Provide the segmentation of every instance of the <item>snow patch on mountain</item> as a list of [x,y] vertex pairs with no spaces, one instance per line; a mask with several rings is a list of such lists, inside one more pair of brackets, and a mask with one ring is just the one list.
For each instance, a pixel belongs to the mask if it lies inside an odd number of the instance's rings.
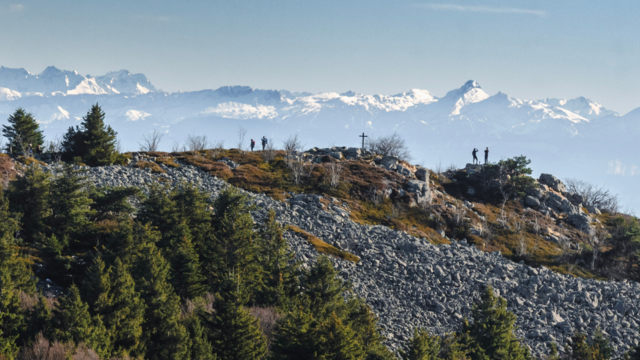
[[72,90],[67,91],[67,95],[73,95],[88,94],[97,95],[108,94],[108,92],[99,86],[94,78],[86,78]]
[[125,115],[128,120],[126,121],[136,121],[143,120],[148,117],[152,115],[146,112],[130,109],[125,114]]
[[8,88],[0,87],[0,101],[10,101],[15,100],[21,97],[22,96],[20,92],[9,89]]
[[201,113],[205,115],[214,115],[226,118],[246,120],[247,119],[263,119],[265,118],[270,119],[275,118],[278,114],[274,106],[259,105],[255,106],[249,104],[245,104],[233,102],[225,102],[213,107],[208,107]]

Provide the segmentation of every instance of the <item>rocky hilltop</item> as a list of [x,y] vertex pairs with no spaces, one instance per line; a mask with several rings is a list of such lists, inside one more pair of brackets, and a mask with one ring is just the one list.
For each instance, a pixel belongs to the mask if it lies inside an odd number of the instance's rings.
[[[547,353],[550,341],[565,346],[573,333],[579,331],[592,334],[598,327],[608,334],[617,353],[621,354],[640,340],[637,329],[640,323],[640,286],[635,281],[600,281],[556,273],[543,266],[535,268],[505,257],[498,251],[481,251],[479,244],[440,230],[435,237],[422,237],[382,225],[368,225],[352,220],[352,204],[337,198],[319,194],[287,193],[280,201],[264,194],[241,190],[250,196],[257,208],[252,214],[256,222],[264,221],[269,210],[276,210],[278,222],[299,230],[285,232],[297,259],[309,264],[317,258],[318,252],[308,240],[309,236],[317,237],[340,250],[356,256],[356,262],[334,257],[333,261],[341,276],[352,283],[356,294],[365,299],[379,317],[389,347],[395,350],[411,336],[414,328],[422,327],[439,334],[457,330],[486,285],[491,285],[496,293],[508,300],[508,309],[517,315],[517,334],[538,355]],[[382,171],[395,180],[382,194],[416,206],[428,200],[445,210],[458,212],[468,222],[472,233],[479,231],[486,216],[477,209],[484,204],[459,199],[449,195],[428,170],[391,157],[375,157],[358,149],[334,148],[328,149],[314,149],[292,155],[305,159],[308,164],[353,161],[363,162]],[[134,153],[128,165],[86,168],[89,181],[96,186],[133,186],[148,192],[150,187],[158,183],[176,187],[185,182],[194,184],[215,199],[223,188],[232,185],[208,171],[177,158],[175,163],[167,166],[166,155]],[[584,211],[580,197],[567,192],[561,181],[550,175],[543,175],[536,181],[541,185],[528,192],[522,203],[526,213],[557,220],[564,233],[572,226],[572,231],[591,232],[594,222],[589,213],[601,212],[596,208]],[[470,165],[462,170],[451,170],[443,175],[450,184],[462,182],[455,179],[481,170],[479,166]],[[225,157],[217,161],[220,171],[237,172],[248,166]],[[546,239],[557,242],[570,241],[568,237],[551,230]],[[58,165],[45,166],[46,171],[55,174],[62,168]],[[480,190],[465,186],[465,191],[472,193]],[[436,238],[448,242],[439,245]]]

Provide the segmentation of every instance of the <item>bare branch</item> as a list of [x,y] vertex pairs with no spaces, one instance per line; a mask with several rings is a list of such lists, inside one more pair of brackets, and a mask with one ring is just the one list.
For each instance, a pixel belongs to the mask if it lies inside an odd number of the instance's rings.
[[157,151],[160,142],[164,134],[158,133],[155,129],[151,134],[145,134],[141,143],[139,143],[140,147],[140,151],[149,152],[153,152]]

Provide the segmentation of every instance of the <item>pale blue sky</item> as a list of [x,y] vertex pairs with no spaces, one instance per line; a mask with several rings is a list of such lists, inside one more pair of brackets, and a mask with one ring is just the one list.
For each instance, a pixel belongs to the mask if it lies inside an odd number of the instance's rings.
[[319,92],[326,91],[394,94],[414,88],[426,89],[439,96],[471,79],[477,80],[490,95],[500,91],[524,99],[551,97],[572,98],[582,95],[623,113],[640,106],[640,0],[592,1],[588,0],[434,1],[394,0],[333,1],[229,0],[225,1],[17,0],[0,0],[0,65],[25,68],[32,73],[39,73],[48,65],[98,76],[112,70],[126,69],[146,74],[157,87],[166,91],[195,90],[230,85],[248,85],[258,88]]

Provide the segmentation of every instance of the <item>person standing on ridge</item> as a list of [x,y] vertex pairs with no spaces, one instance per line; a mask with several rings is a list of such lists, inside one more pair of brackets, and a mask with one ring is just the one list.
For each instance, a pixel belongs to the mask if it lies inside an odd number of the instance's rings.
[[477,155],[476,155],[479,150],[475,148],[474,148],[472,152],[473,158],[473,164],[477,164],[479,163],[479,159],[478,161]]
[[485,154],[485,164],[489,163],[488,162],[489,150],[488,146],[484,152]]
[[255,142],[252,138],[250,142],[250,147],[252,152],[254,151],[255,143]]
[[264,135],[261,140],[262,144],[262,148],[264,152],[266,146],[268,142],[268,140]]

